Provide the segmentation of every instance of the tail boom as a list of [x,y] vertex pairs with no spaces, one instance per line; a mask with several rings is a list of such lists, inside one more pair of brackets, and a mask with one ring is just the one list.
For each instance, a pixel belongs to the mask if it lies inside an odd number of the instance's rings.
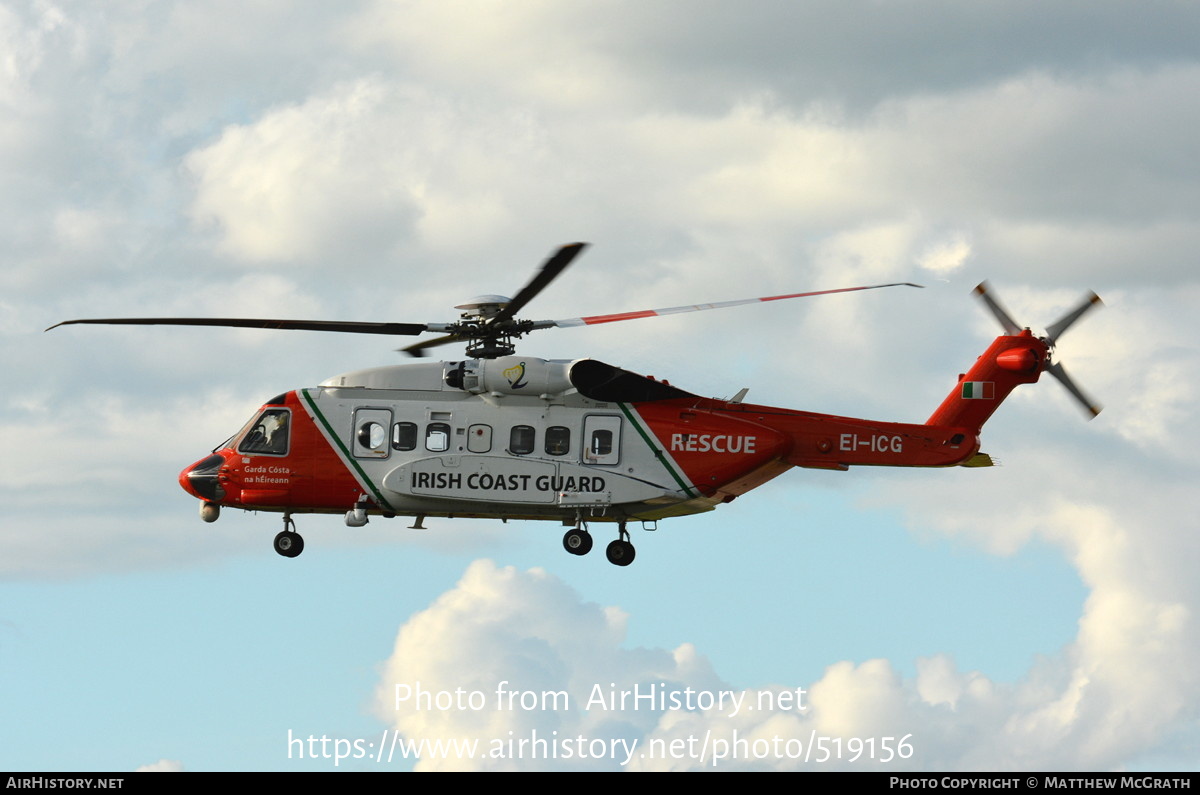
[[979,436],[962,428],[940,427],[832,416],[819,416],[808,421],[785,423],[793,445],[785,459],[795,467],[844,470],[852,466],[930,467],[954,466],[971,458],[979,449]]
[[960,375],[958,383],[927,421],[926,426],[966,428],[977,434],[986,421],[1018,385],[1037,382],[1048,361],[1048,346],[1026,329],[1016,334],[997,337],[992,344],[977,360],[968,372]]

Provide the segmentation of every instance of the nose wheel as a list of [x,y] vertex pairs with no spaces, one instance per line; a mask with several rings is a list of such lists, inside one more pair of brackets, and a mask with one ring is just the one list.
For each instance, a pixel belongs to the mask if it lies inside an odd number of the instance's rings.
[[285,514],[283,519],[284,530],[277,534],[274,540],[274,549],[281,556],[292,558],[296,557],[302,553],[304,546],[303,538],[295,530],[295,524],[289,514]]

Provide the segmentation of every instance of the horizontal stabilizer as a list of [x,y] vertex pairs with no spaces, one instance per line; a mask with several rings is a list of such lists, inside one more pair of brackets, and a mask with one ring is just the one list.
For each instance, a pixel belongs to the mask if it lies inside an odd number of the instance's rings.
[[985,453],[979,452],[959,465],[963,467],[990,467],[996,465],[991,456]]

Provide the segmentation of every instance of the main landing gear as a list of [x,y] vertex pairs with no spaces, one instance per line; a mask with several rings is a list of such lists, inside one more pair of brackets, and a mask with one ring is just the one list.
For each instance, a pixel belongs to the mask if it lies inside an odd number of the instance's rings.
[[274,548],[277,553],[285,557],[294,558],[302,553],[304,546],[303,538],[295,530],[295,524],[290,515],[285,513],[283,517],[284,530],[277,534],[274,540]]
[[606,547],[606,556],[610,563],[619,566],[629,566],[635,558],[635,549],[629,538],[625,521],[619,521],[619,539],[613,541]]
[[570,530],[564,535],[563,542],[564,547],[569,553],[580,556],[585,555],[593,548],[593,540],[589,532],[584,527],[578,527]]
[[[611,563],[620,566],[628,566],[635,559],[635,549],[629,538],[625,521],[621,520],[619,524],[620,538],[610,543],[606,549],[606,556]],[[563,546],[569,553],[582,556],[587,554],[593,548],[593,539],[582,521],[579,526],[567,531],[563,538]]]

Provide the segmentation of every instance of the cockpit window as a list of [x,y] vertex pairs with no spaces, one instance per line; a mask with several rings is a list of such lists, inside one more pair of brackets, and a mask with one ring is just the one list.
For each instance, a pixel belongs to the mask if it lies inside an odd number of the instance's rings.
[[290,420],[290,412],[285,409],[267,409],[253,422],[238,447],[238,452],[248,454],[286,455],[288,451]]

